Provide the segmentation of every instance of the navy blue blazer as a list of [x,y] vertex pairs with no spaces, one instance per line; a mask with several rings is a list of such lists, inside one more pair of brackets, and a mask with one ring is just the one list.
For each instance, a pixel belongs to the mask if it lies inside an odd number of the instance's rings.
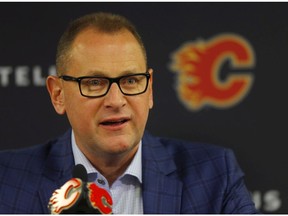
[[[246,188],[243,181],[243,174],[238,165],[233,154],[230,150],[215,146],[154,137],[146,132],[143,138],[142,160],[143,170],[143,197],[144,213],[178,214],[183,213],[195,214],[222,213],[257,213],[249,193]],[[47,207],[48,201],[54,190],[60,187],[72,177],[72,170],[74,166],[74,162],[71,145],[71,129],[62,136],[45,144],[19,150],[4,151],[0,153],[0,213],[31,213],[49,213]]]

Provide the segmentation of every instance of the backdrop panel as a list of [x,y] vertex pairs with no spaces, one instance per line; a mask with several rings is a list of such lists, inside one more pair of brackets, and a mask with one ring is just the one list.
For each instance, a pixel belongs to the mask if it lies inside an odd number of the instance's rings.
[[69,126],[67,119],[56,114],[51,104],[45,85],[45,76],[55,73],[55,55],[58,39],[70,20],[90,12],[107,11],[122,14],[134,22],[142,35],[148,51],[148,63],[154,70],[154,107],[149,118],[148,129],[152,134],[211,143],[233,149],[246,176],[247,185],[259,209],[264,213],[288,213],[288,192],[287,187],[288,177],[286,173],[288,169],[286,124],[287,120],[287,91],[287,87],[288,5],[284,3],[157,3],[150,2],[143,3],[93,3],[0,3],[0,134],[0,149],[19,148],[38,144],[63,133]]

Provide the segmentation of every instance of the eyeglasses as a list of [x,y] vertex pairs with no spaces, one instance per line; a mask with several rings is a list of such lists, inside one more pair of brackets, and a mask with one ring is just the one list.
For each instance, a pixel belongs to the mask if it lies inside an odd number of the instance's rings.
[[91,76],[74,77],[65,75],[58,77],[66,81],[71,81],[78,82],[79,88],[81,95],[85,97],[94,98],[101,97],[107,94],[112,84],[116,82],[121,92],[125,95],[131,96],[140,94],[144,93],[147,89],[148,85],[148,81],[151,75],[147,72],[145,73],[140,73],[122,76],[114,78]]

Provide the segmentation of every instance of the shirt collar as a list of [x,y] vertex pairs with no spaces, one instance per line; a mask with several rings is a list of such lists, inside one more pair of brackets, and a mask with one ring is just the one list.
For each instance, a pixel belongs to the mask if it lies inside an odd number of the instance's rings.
[[[124,173],[118,178],[121,178],[127,175],[135,176],[139,181],[141,184],[142,182],[142,140],[141,140],[137,151],[132,161]],[[86,157],[81,151],[78,147],[76,143],[75,136],[73,131],[72,129],[71,139],[73,155],[74,157],[75,165],[80,164],[82,164],[86,169],[88,174],[95,173],[99,173]]]

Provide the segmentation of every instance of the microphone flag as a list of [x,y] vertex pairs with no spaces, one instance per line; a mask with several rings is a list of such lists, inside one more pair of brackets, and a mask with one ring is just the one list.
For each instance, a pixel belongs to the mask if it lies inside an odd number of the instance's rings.
[[104,189],[98,186],[92,182],[87,182],[88,177],[87,172],[84,166],[79,164],[74,167],[73,174],[73,178],[69,180],[60,188],[55,190],[52,195],[50,199],[48,204],[48,208],[51,214],[112,214],[112,206],[113,202],[111,197],[109,193]]

